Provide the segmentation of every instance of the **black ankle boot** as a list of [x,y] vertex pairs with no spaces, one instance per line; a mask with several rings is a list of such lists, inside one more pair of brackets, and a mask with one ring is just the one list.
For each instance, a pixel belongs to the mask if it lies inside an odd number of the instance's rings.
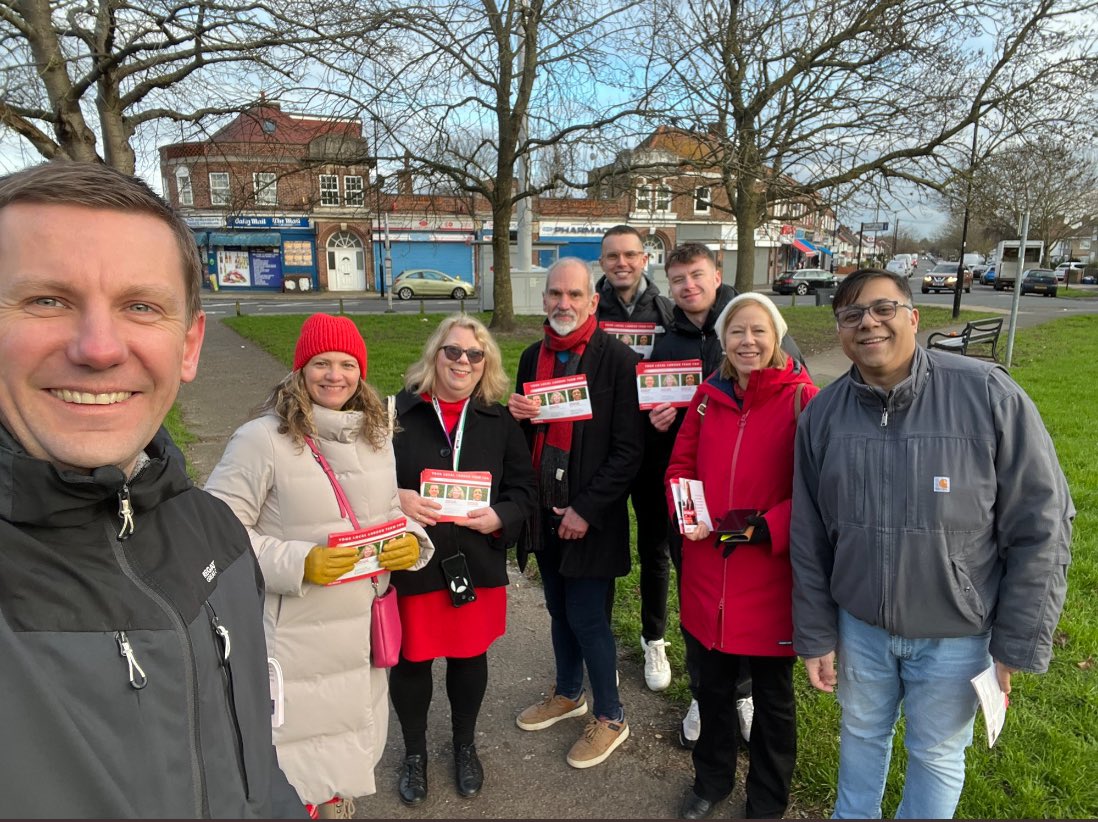
[[456,745],[454,750],[457,790],[462,797],[470,798],[476,796],[482,788],[484,778],[483,769],[477,754],[474,744]]
[[427,772],[427,761],[425,755],[407,755],[404,760],[398,788],[400,798],[403,803],[410,806],[421,804],[426,798],[428,793]]

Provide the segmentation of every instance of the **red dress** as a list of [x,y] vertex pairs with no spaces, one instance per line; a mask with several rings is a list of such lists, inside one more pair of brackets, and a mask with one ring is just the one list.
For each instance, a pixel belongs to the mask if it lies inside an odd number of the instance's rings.
[[[506,586],[476,589],[477,598],[474,602],[455,608],[446,590],[399,597],[398,603],[403,630],[402,655],[410,661],[417,662],[442,657],[468,658],[483,654],[492,643],[506,632]],[[467,400],[448,402],[439,399],[445,427],[451,436]],[[424,393],[423,399],[430,404],[432,398]]]

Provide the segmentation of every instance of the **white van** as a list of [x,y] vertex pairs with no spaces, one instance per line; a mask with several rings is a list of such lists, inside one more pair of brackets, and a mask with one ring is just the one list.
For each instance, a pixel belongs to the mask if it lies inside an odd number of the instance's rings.
[[916,255],[910,254],[895,254],[886,266],[886,270],[906,276],[910,276],[917,262]]

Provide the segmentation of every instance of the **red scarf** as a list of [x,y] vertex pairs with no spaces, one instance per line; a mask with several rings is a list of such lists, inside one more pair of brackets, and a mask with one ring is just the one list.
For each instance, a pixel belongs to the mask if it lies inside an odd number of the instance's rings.
[[[558,360],[555,352],[568,351],[578,358],[582,356],[597,326],[596,316],[592,313],[586,321],[567,335],[560,335],[546,322],[543,342],[539,351],[536,369],[536,380],[540,381],[553,378]],[[540,465],[543,447],[547,444],[559,449],[567,454],[570,450],[574,423],[568,420],[540,425],[535,439],[533,453],[533,464],[537,469]]]

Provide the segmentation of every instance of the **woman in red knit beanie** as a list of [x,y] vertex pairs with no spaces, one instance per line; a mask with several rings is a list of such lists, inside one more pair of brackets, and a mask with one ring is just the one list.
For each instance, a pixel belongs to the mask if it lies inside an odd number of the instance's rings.
[[[387,672],[370,666],[370,622],[372,601],[389,586],[389,572],[376,577],[377,588],[366,579],[331,585],[352,569],[359,558],[356,548],[328,548],[329,534],[377,525],[400,517],[390,417],[376,391],[366,383],[367,347],[355,323],[348,317],[315,314],[305,321],[296,345],[292,370],[271,392],[258,417],[235,431],[206,488],[229,505],[248,530],[266,582],[265,623],[269,656],[279,661],[284,681],[284,723],[273,731],[279,763],[311,814],[324,818],[349,818],[354,814],[353,797],[375,793],[374,768],[384,749],[388,718]],[[434,550],[422,527],[410,522],[406,535],[388,542],[378,559],[385,571],[416,570],[428,561]],[[352,511],[345,516],[321,458],[344,491]]]

